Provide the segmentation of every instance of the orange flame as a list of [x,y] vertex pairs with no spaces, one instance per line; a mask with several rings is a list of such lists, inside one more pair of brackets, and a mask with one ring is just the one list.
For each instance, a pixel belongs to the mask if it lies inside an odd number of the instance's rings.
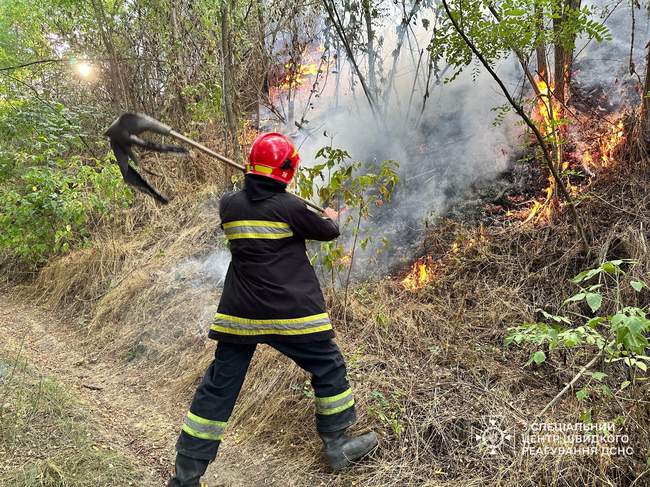
[[540,95],[536,105],[533,111],[533,118],[540,126],[543,135],[547,135],[552,132],[553,122],[558,121],[559,115],[557,108],[557,103],[551,105],[550,101],[551,92],[553,89],[553,83],[550,88],[545,81],[540,78],[536,83]]
[[302,86],[307,82],[309,77],[314,76],[318,73],[318,67],[316,63],[311,63],[300,65],[295,65],[291,62],[285,64],[285,68],[287,75],[279,87],[282,89],[294,89]]
[[612,156],[614,151],[620,144],[624,137],[624,126],[622,118],[616,125],[610,128],[609,136],[604,138],[601,142],[601,158],[603,167],[608,167],[612,161]]
[[417,291],[425,287],[432,280],[433,276],[431,265],[432,265],[430,257],[426,257],[415,262],[412,266],[409,272],[401,282],[402,286],[406,289],[412,291]]

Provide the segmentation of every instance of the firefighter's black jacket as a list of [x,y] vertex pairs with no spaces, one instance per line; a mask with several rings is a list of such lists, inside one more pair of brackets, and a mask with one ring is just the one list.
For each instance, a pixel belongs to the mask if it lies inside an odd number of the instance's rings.
[[223,341],[242,343],[257,343],[269,340],[298,341],[312,341],[332,338],[334,334],[326,309],[318,279],[306,253],[305,240],[329,241],[339,237],[339,229],[336,223],[309,210],[303,202],[285,191],[285,185],[263,176],[247,175],[244,190],[225,194],[220,203],[221,225],[229,242],[232,258],[225,280],[222,297],[208,336]]

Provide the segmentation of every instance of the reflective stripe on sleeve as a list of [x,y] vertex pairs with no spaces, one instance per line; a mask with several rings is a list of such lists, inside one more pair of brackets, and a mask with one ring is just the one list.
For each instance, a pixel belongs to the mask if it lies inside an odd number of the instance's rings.
[[221,313],[216,313],[211,329],[212,331],[240,335],[262,335],[266,334],[295,335],[314,333],[333,329],[328,314],[324,313],[299,318],[285,319],[273,319],[259,320],[244,318],[228,315]]
[[354,400],[351,388],[348,388],[347,390],[335,396],[323,397],[316,397],[316,414],[329,415],[338,413],[350,408],[354,405]]
[[239,220],[225,223],[222,225],[226,236],[228,240],[248,238],[267,239],[276,239],[287,238],[293,236],[293,232],[288,224],[284,222],[280,222],[257,220]]
[[202,439],[219,441],[222,440],[225,428],[227,423],[225,422],[211,420],[203,418],[188,411],[181,429],[191,436]]

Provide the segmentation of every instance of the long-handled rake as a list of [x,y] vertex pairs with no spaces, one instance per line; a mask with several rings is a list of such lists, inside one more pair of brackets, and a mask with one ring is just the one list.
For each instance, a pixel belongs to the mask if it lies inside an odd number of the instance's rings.
[[[170,136],[187,144],[215,158],[224,163],[245,172],[244,166],[175,131],[167,125],[144,114],[127,112],[123,114],[114,121],[104,134],[110,139],[110,143],[115,155],[125,182],[148,194],[161,203],[165,204],[169,201],[154,189],[129,163],[129,158],[139,165],[138,161],[132,149],[133,146],[138,146],[148,150],[159,152],[188,153],[187,149],[177,146],[160,144],[142,139],[138,136],[144,132],[148,131]],[[324,212],[323,208],[300,196],[293,194],[316,211]]]

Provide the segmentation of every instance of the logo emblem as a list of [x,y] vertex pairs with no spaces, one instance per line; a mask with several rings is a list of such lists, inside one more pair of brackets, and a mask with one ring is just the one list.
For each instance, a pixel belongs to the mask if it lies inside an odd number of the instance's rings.
[[504,425],[504,418],[500,417],[488,417],[482,419],[482,425],[478,427],[474,427],[473,435],[477,448],[487,457],[498,457],[506,454],[514,449],[514,437],[509,428]]

